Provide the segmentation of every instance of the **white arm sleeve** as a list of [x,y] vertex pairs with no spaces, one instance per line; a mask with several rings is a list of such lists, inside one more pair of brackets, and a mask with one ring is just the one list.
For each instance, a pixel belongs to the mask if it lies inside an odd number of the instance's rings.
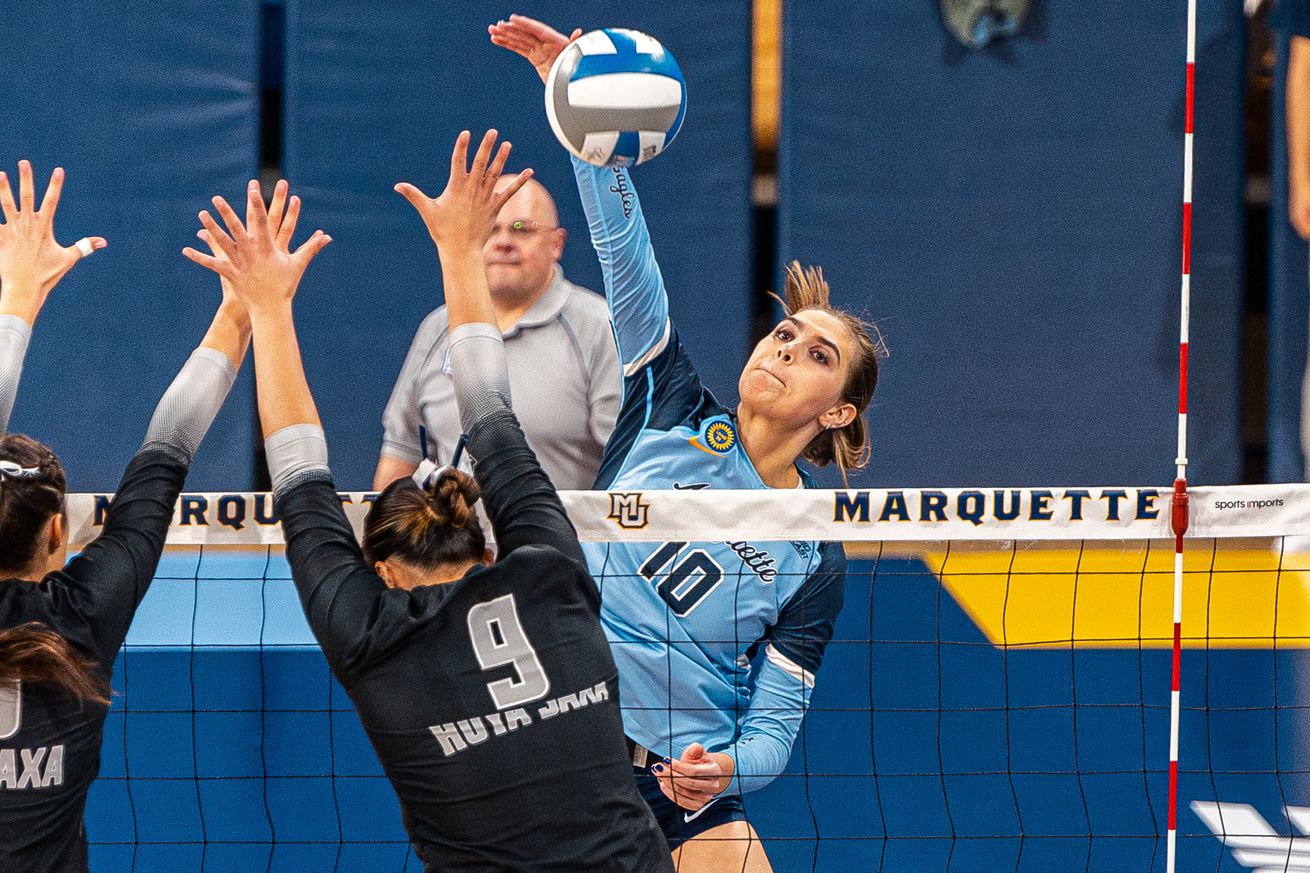
[[0,436],[5,435],[16,397],[24,360],[31,334],[31,328],[23,319],[13,315],[0,316]]

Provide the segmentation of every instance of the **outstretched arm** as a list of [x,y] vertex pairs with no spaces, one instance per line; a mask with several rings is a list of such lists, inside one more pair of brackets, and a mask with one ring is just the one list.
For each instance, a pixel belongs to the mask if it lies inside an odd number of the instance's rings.
[[103,237],[87,237],[68,247],[61,246],[55,241],[53,224],[65,176],[63,168],[54,169],[39,210],[35,208],[35,189],[31,163],[25,160],[19,162],[19,197],[16,203],[6,172],[0,172],[0,211],[4,215],[0,227],[0,436],[6,432],[15,399],[32,327],[49,294],[65,274],[82,258],[107,245]]
[[258,402],[270,472],[286,538],[288,559],[307,619],[334,670],[348,672],[361,652],[366,652],[375,605],[386,585],[367,567],[335,492],[328,465],[326,440],[305,375],[291,307],[305,268],[331,239],[318,230],[294,252],[289,247],[291,232],[278,231],[264,207],[257,182],[251,181],[248,190],[245,224],[226,201],[218,197],[212,200],[226,228],[205,211],[200,216],[213,256],[186,249],[187,257],[221,275],[250,313],[254,342]]
[[163,395],[151,419],[142,447],[129,464],[111,504],[102,533],[61,571],[49,577],[51,585],[76,589],[76,602],[92,628],[102,658],[109,664],[125,637],[136,609],[152,581],[177,499],[193,457],[229,392],[250,342],[250,324],[244,306],[224,286],[222,299],[206,334]]
[[[574,169],[592,240],[601,264],[624,377],[632,375],[664,351],[670,341],[671,329],[667,294],[637,194],[627,168],[598,168],[573,157]],[[525,16],[515,15],[488,28],[493,43],[527,58],[544,82],[557,56],[572,41],[581,35],[580,28],[567,37],[545,24]]]
[[419,212],[439,250],[450,330],[451,373],[462,426],[469,439],[469,450],[475,461],[475,472],[502,557],[522,545],[549,545],[581,563],[583,559],[576,535],[549,480],[528,447],[512,409],[503,343],[486,279],[482,252],[500,208],[532,175],[527,169],[497,195],[495,189],[511,147],[505,142],[491,159],[497,133],[493,129],[485,135],[469,170],[467,154],[470,133],[462,131],[454,147],[448,186],[437,199],[430,198],[405,182],[395,187]]

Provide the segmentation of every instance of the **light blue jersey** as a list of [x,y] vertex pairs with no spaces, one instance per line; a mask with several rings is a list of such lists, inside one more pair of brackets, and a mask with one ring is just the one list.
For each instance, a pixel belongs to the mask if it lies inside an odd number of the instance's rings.
[[[839,543],[796,542],[594,543],[584,545],[591,569],[602,588],[602,618],[618,667],[627,735],[656,753],[676,758],[692,741],[731,755],[736,764],[735,790],[748,791],[764,786],[784,769],[842,601],[845,558]],[[596,488],[611,490],[766,488],[738,439],[735,418],[702,385],[669,320],[667,296],[635,191],[626,169],[599,169],[574,159],[575,170],[593,241],[601,262],[624,375],[624,398],[615,430],[605,450]]]

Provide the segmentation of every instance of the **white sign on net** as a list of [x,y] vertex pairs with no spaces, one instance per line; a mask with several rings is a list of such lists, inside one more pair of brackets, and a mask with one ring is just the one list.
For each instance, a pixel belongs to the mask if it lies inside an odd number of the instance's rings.
[[[948,540],[1139,540],[1172,538],[1170,515],[1173,489],[1145,487],[1054,487],[1050,488],[879,489],[714,491],[564,492],[560,495],[582,541],[746,540],[765,541],[806,540],[856,542],[924,542]],[[1189,538],[1310,536],[1310,485],[1255,485],[1192,488]],[[167,540],[170,545],[279,545],[283,539],[272,497],[265,493],[206,493],[181,496]],[[76,494],[67,498],[73,544],[90,542],[103,524],[112,495]],[[358,534],[374,494],[341,493],[342,504]]]

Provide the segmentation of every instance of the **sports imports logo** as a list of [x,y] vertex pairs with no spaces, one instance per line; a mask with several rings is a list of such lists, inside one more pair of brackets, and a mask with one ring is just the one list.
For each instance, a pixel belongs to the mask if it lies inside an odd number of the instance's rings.
[[624,530],[635,530],[644,529],[649,523],[649,505],[644,501],[642,492],[631,492],[627,493],[610,493],[610,510],[607,517]]
[[[1259,873],[1303,873],[1310,870],[1310,838],[1279,835],[1250,804],[1194,801],[1190,807],[1229,851],[1234,861]],[[1310,808],[1285,806],[1285,814],[1293,828],[1303,834],[1310,834]]]

